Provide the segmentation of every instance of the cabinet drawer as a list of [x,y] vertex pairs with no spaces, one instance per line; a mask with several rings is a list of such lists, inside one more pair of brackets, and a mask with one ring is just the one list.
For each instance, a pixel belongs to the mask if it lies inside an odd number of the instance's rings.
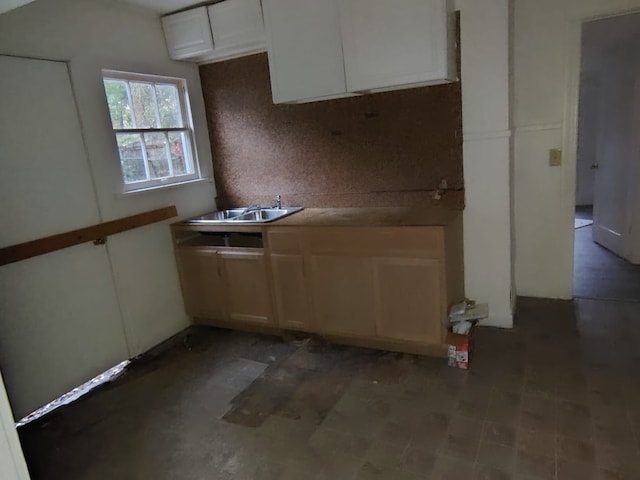
[[425,227],[353,228],[338,227],[334,228],[311,229],[305,233],[306,244],[311,252],[348,251],[357,254],[388,253],[426,256],[440,258],[444,253],[444,235],[442,227]]
[[275,254],[298,254],[302,252],[302,233],[300,228],[274,228],[268,230],[267,236],[270,251]]

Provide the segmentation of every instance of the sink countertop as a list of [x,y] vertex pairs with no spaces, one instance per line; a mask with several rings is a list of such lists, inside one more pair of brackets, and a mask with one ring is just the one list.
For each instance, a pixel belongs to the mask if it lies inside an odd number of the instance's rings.
[[265,226],[356,226],[363,227],[370,226],[374,227],[381,226],[432,226],[447,225],[461,213],[461,211],[442,208],[388,207],[380,207],[376,208],[308,208],[279,220],[265,224]]
[[177,225],[186,226],[194,230],[222,230],[231,228],[239,230],[254,230],[266,227],[308,227],[331,226],[378,227],[411,226],[447,226],[463,212],[447,208],[431,207],[365,207],[363,208],[305,208],[301,211],[278,220],[265,223],[243,224],[224,223],[214,224],[190,225],[180,221]]

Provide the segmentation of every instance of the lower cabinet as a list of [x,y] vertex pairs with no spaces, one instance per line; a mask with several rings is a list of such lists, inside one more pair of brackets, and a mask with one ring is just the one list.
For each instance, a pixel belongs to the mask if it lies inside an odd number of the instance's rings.
[[269,324],[273,322],[269,284],[265,256],[263,252],[246,252],[220,251],[219,256],[225,295],[228,320],[234,322],[245,322]]
[[[446,354],[445,343],[448,307],[464,298],[461,222],[450,225],[425,227],[263,227],[259,248],[248,248],[248,240],[242,237],[227,239],[218,246],[202,246],[199,242],[211,242],[211,236],[177,238],[175,230],[177,258],[187,312],[201,321],[215,325],[268,327],[272,330],[295,330],[324,335],[342,342],[415,353]],[[229,247],[234,241],[242,244],[243,248]],[[268,241],[262,246],[262,237]]]
[[212,249],[186,248],[177,248],[176,253],[177,262],[181,282],[185,309],[190,316],[201,318],[223,319],[226,317],[223,281],[220,275],[219,261],[217,251]]
[[298,254],[272,254],[270,258],[273,283],[273,289],[279,325],[287,329],[300,330],[313,330],[311,319],[312,315],[312,310],[307,292],[305,264],[304,257]]
[[274,323],[267,266],[264,252],[243,250],[193,247],[176,248],[176,254],[186,311],[190,315],[202,321],[218,321],[236,323],[269,324]]
[[360,337],[370,337],[376,335],[374,319],[375,308],[374,301],[373,277],[370,258],[353,256],[350,252],[344,255],[332,254],[310,255],[310,265],[311,286],[316,322],[320,333],[339,335],[352,335]]
[[378,337],[424,343],[437,344],[444,340],[444,320],[447,314],[447,307],[442,297],[443,289],[443,270],[441,261],[427,258],[377,257],[372,260],[373,264],[373,278],[375,321],[376,334]]
[[448,305],[464,298],[462,267],[461,229],[439,227],[394,227],[390,228],[358,227],[268,228],[270,260],[277,318],[280,328],[302,330],[332,337],[357,340],[359,344],[387,345],[391,348],[426,346],[443,347],[446,334]]

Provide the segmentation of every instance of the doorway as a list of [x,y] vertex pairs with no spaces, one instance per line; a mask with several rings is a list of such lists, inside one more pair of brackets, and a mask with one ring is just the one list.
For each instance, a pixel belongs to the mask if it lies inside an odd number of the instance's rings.
[[582,55],[580,75],[576,185],[574,253],[574,297],[616,300],[640,301],[640,262],[636,253],[634,225],[640,227],[640,222],[636,221],[640,207],[637,201],[638,182],[632,181],[640,171],[640,79],[640,13],[584,22],[582,33]]

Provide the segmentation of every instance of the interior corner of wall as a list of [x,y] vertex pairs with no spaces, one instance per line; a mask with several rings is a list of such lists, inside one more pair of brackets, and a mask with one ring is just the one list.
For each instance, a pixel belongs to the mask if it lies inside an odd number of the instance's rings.
[[490,314],[488,318],[480,321],[478,325],[483,326],[501,328],[508,329],[512,329],[514,325],[513,319],[514,317],[511,312],[502,312],[497,314]]

